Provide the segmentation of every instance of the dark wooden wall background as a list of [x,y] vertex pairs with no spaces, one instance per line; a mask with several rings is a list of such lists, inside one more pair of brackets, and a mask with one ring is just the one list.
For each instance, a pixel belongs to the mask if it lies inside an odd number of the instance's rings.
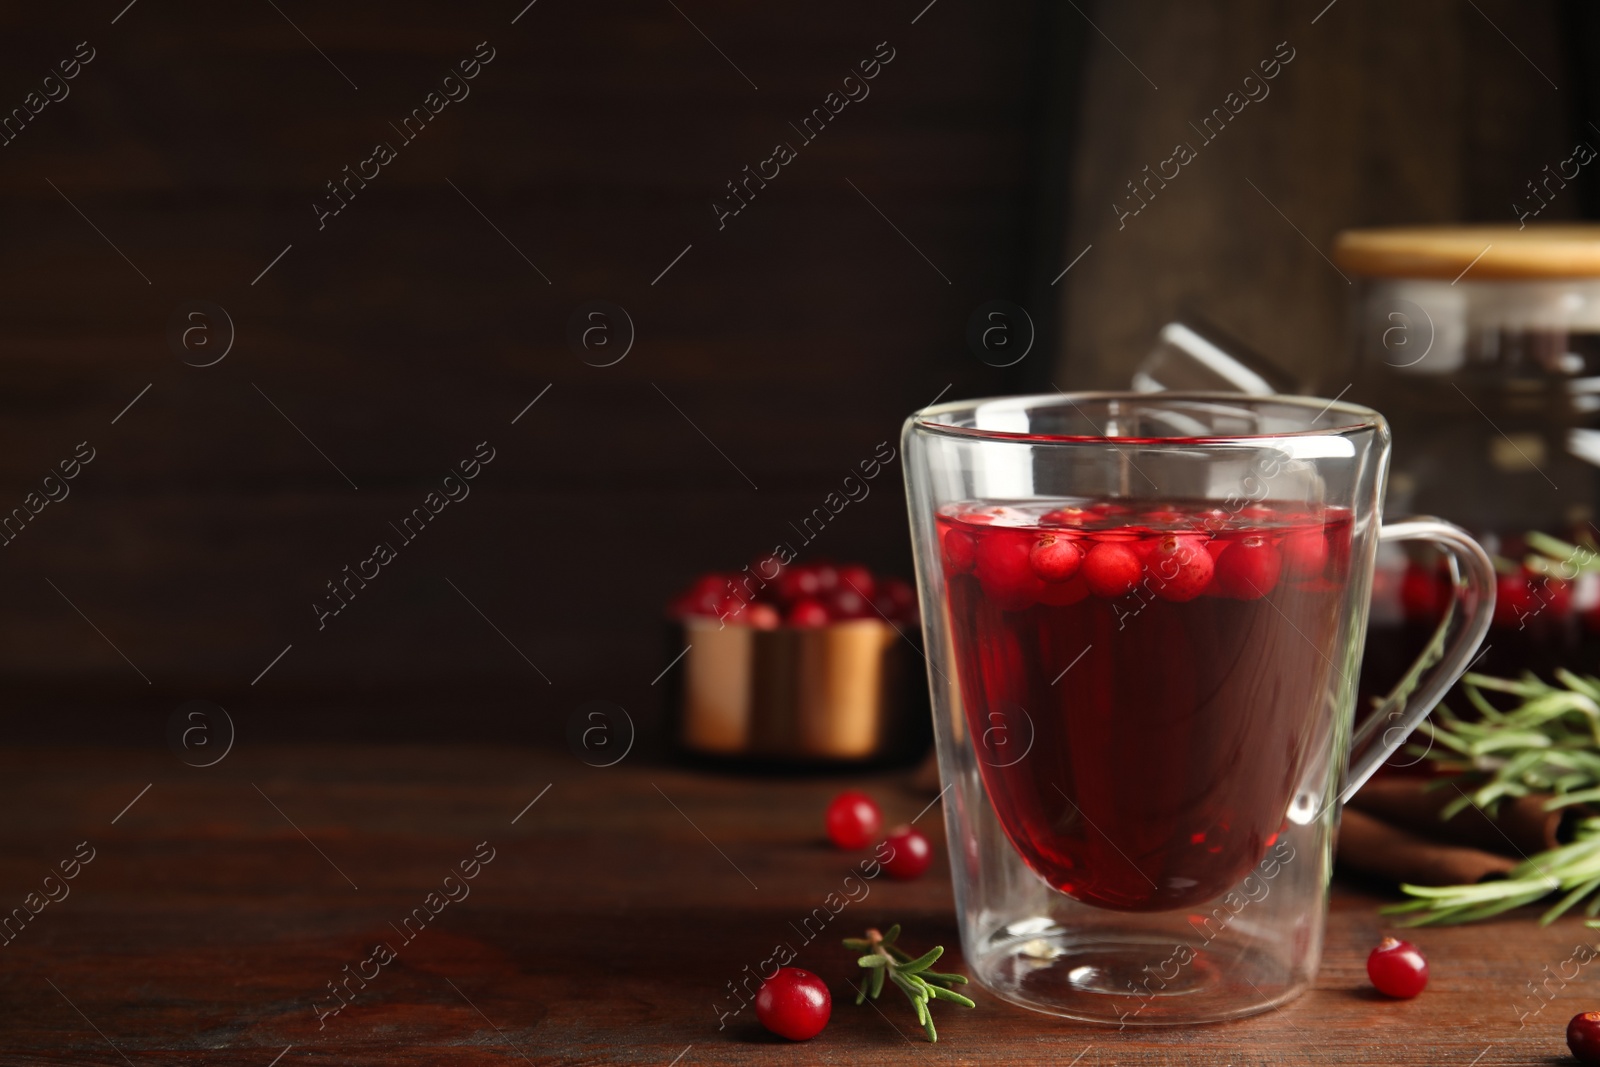
[[[934,396],[1007,391],[1018,378],[973,359],[962,338],[968,314],[988,298],[1024,299],[1035,242],[1032,180],[1055,40],[1034,3],[973,4],[912,2],[751,8],[718,0],[537,1],[512,25],[526,1],[211,4],[152,0],[103,2],[11,8],[0,16],[0,107],[13,107],[84,40],[97,56],[0,154],[4,329],[0,333],[0,510],[11,507],[86,439],[98,458],[0,554],[0,673],[11,734],[158,741],[167,715],[183,699],[216,699],[252,735],[558,737],[572,707],[602,697],[647,717],[661,689],[649,684],[670,658],[659,609],[677,586],[704,568],[737,566],[781,537]],[[314,601],[484,439],[499,458],[320,633]],[[884,40],[895,54],[869,87],[721,233],[710,205],[745,164],[755,164]],[[806,551],[908,572],[902,485],[894,465]],[[637,326],[637,343],[618,366],[592,368],[568,350],[568,316],[592,298],[621,304]],[[221,304],[238,331],[231,354],[211,368],[186,367],[167,346],[167,321],[182,301]],[[401,146],[391,128],[485,39],[497,55],[415,142]],[[399,155],[319,233],[311,203],[383,138]]]
[[[0,110],[15,107],[83,40],[97,56],[0,154],[0,512],[19,503],[82,440],[97,459],[0,554],[0,694],[10,736],[155,742],[179,702],[204,697],[228,706],[243,736],[559,738],[567,713],[588,699],[612,699],[649,723],[662,689],[649,683],[672,656],[658,609],[680,582],[768,547],[932,398],[1121,381],[1161,316],[1192,300],[1266,349],[1326,363],[1336,354],[1344,285],[1243,179],[1251,178],[1321,249],[1342,224],[1498,216],[1516,188],[1568,143],[1581,94],[1553,4],[1340,1],[1310,26],[1322,3],[1086,4],[952,0],[747,7],[718,0],[372,2],[101,0],[0,12]],[[1108,200],[1286,36],[1298,58],[1171,190],[1120,234]],[[483,439],[498,458],[322,632],[310,605]],[[720,232],[710,203],[886,40],[896,53],[870,88]],[[321,232],[310,205],[451,70],[487,39],[495,60]],[[889,470],[806,551],[908,571],[898,469]],[[1040,331],[1034,355],[1005,371],[979,362],[963,339],[968,316],[995,297],[1024,303]],[[168,318],[191,299],[221,304],[236,324],[236,345],[217,366],[187,367],[168,346]],[[589,367],[567,347],[568,316],[594,298],[626,307],[638,340],[616,367]]]

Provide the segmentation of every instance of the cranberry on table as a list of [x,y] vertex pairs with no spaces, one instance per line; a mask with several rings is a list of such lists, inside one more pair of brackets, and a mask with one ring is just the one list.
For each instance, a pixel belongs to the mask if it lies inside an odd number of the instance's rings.
[[831,996],[824,982],[811,972],[795,967],[782,967],[760,987],[755,998],[756,1017],[764,1027],[775,1034],[795,1041],[806,1040],[816,1036],[826,1025],[831,1015]]
[[1115,598],[1125,595],[1137,585],[1142,575],[1142,565],[1136,553],[1126,543],[1106,541],[1095,544],[1084,557],[1081,568],[1082,575],[1091,592],[1103,598]]
[[920,877],[929,867],[932,857],[932,846],[924,834],[908,825],[897,828],[888,835],[886,842],[893,851],[889,858],[883,861],[883,867],[890,876],[899,880],[910,880]]
[[1428,964],[1414,944],[1386,936],[1368,957],[1367,969],[1370,980],[1378,990],[1388,996],[1405,999],[1415,997],[1423,991],[1428,981]]
[[1581,1063],[1600,1063],[1600,1012],[1590,1011],[1575,1015],[1567,1025],[1566,1038],[1569,1049],[1574,1057]]
[[881,825],[881,812],[877,804],[868,796],[858,791],[847,791],[836,796],[830,804],[826,813],[826,829],[830,840],[840,849],[858,849],[866,847],[877,834]]

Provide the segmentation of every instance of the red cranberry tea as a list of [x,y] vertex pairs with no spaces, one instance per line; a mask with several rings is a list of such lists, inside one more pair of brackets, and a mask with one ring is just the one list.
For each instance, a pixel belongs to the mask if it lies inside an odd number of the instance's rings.
[[963,701],[987,790],[1007,836],[1031,868],[1053,886],[1083,902],[1114,909],[1149,911],[1187,907],[1220,894],[1248,874],[1284,826],[1293,791],[1328,728],[1328,692],[1339,623],[1352,539],[1348,512],[1251,508],[1236,515],[1205,505],[1174,505],[1136,512],[1114,504],[999,506],[979,503],[946,507],[939,518],[951,627]]

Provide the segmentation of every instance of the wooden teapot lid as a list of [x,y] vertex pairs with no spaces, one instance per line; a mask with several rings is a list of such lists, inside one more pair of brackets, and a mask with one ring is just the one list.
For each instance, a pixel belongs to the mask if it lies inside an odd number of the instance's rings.
[[1443,225],[1345,230],[1335,239],[1332,256],[1340,268],[1360,276],[1390,278],[1493,280],[1545,280],[1561,278],[1600,278],[1600,225],[1570,224],[1535,224],[1520,228],[1510,225]]

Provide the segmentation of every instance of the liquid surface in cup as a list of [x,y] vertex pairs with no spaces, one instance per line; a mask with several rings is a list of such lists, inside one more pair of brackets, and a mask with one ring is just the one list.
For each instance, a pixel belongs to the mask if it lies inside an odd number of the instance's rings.
[[1052,886],[1086,903],[1119,910],[1150,911],[1188,907],[1218,896],[1245,877],[1286,825],[1297,784],[1332,728],[1330,685],[1350,666],[1331,662],[1350,563],[1352,528],[1347,510],[1252,506],[1236,514],[1209,504],[1128,505],[1079,501],[1009,505],[989,501],[945,506],[938,519],[958,682],[985,786],[1004,830],[1027,864]]

